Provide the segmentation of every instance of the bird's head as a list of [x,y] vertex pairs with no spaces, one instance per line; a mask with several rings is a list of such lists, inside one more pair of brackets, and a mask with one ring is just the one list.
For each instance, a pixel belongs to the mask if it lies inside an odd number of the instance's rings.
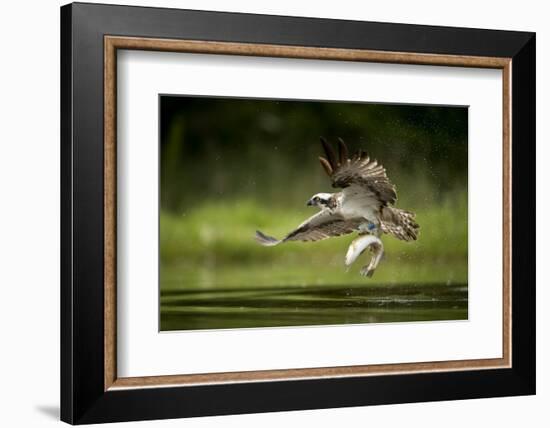
[[307,201],[306,205],[309,206],[318,206],[319,208],[323,208],[328,207],[332,196],[332,194],[328,193],[318,193],[314,195]]

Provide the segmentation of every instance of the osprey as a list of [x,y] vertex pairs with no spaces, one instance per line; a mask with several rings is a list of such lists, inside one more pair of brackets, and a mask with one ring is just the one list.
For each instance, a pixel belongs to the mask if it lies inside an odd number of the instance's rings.
[[393,206],[398,199],[395,187],[388,178],[384,167],[368,157],[362,150],[349,157],[347,147],[343,140],[338,139],[338,156],[325,139],[320,139],[327,157],[319,157],[320,163],[332,182],[333,188],[341,188],[342,191],[335,193],[317,193],[307,201],[307,205],[318,207],[320,211],[306,220],[282,239],[278,240],[259,231],[256,232],[256,241],[265,246],[273,246],[289,241],[316,241],[357,232],[358,236],[350,245],[345,258],[345,265],[349,267],[368,247],[372,253],[371,262],[360,270],[360,274],[371,278],[384,253],[384,248],[380,237],[382,233],[389,234],[401,240],[410,241],[417,239],[419,226],[416,222],[414,213]]

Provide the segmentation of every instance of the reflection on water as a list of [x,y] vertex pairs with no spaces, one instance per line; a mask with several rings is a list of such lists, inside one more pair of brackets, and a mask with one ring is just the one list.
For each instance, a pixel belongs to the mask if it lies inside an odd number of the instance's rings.
[[431,285],[376,286],[360,287],[286,287],[247,289],[179,290],[166,290],[161,292],[161,330],[187,330],[322,325],[399,322],[447,320],[463,320],[468,318],[468,294],[467,285]]

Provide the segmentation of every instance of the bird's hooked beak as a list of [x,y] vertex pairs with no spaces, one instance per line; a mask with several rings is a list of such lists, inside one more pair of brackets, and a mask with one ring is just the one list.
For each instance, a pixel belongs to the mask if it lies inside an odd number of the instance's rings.
[[315,204],[314,200],[313,202],[313,197],[312,199],[308,200],[306,204],[306,206],[314,206]]

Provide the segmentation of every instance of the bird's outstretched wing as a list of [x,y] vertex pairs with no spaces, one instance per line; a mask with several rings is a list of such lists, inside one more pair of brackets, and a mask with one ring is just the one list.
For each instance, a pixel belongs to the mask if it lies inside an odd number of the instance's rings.
[[364,152],[360,151],[349,158],[347,146],[342,139],[338,139],[338,157],[327,141],[321,138],[321,141],[326,154],[326,158],[320,157],[319,159],[325,171],[331,179],[333,187],[336,187],[345,189],[352,186],[356,189],[361,188],[368,194],[374,196],[383,206],[396,203],[397,195],[395,187],[387,177],[385,168],[375,160],[371,160]]
[[256,241],[265,246],[274,246],[287,241],[317,241],[329,238],[348,234],[356,231],[360,224],[365,220],[361,218],[344,220],[340,215],[336,215],[325,209],[321,211],[309,218],[280,240],[266,235],[260,231],[256,231]]

